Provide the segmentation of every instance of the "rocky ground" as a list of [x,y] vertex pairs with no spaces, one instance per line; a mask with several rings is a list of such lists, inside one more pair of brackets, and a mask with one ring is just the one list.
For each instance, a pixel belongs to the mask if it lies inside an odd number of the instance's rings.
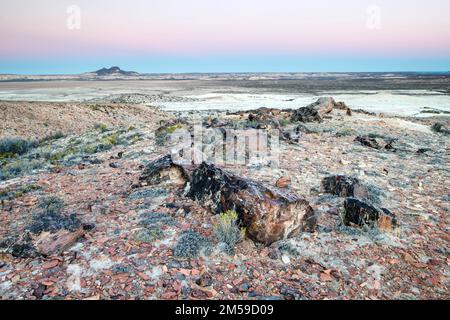
[[[448,299],[450,268],[449,249],[449,180],[448,117],[412,119],[351,111],[344,105],[327,100],[305,109],[289,110],[264,109],[232,114],[224,112],[171,114],[139,105],[108,104],[0,102],[2,120],[0,154],[0,298],[5,299]],[[255,182],[263,194],[256,197],[250,187],[244,193],[229,184],[221,184],[221,189],[235,192],[221,194],[223,201],[208,197],[219,191],[207,189],[205,200],[189,193],[202,173],[197,166],[177,167],[180,171],[155,171],[155,162],[170,153],[167,136],[179,128],[190,129],[190,122],[197,116],[203,117],[205,127],[216,128],[279,129],[281,133],[279,169],[260,162],[245,161],[245,165],[221,167],[237,181]],[[223,217],[210,207],[237,210],[240,226],[246,227],[246,235],[228,243],[217,231]],[[310,206],[315,218],[312,228],[304,228],[304,216],[298,213],[300,204]],[[277,231],[293,225],[285,240]],[[260,203],[269,203],[266,216],[261,210]],[[255,216],[265,222],[263,227],[252,220]],[[244,203],[235,203],[240,196],[246,196]],[[266,232],[271,237],[261,238],[261,232]],[[22,137],[11,141],[9,137]]]

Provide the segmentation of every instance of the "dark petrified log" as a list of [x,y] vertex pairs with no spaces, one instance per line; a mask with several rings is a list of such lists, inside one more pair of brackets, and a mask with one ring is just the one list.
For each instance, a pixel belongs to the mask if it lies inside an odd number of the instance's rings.
[[398,223],[396,218],[394,214],[388,210],[384,208],[378,208],[368,203],[358,199],[354,198],[347,198],[344,203],[344,212],[342,216],[342,220],[345,225],[350,226],[354,225],[362,227],[363,226],[367,226],[371,228],[377,227],[382,230],[387,231],[391,231],[397,227]]
[[316,218],[313,210],[307,201],[294,194],[273,187],[265,186],[257,182],[237,176],[206,163],[202,163],[193,173],[190,190],[188,196],[208,207],[216,214],[232,209],[238,213],[240,224],[245,227],[249,237],[256,241],[269,245],[275,241],[297,235],[302,231],[312,231],[316,223]]
[[356,178],[343,175],[335,175],[326,177],[322,181],[322,187],[324,192],[333,194],[342,197],[346,197],[369,198],[369,192],[366,186],[363,184]]

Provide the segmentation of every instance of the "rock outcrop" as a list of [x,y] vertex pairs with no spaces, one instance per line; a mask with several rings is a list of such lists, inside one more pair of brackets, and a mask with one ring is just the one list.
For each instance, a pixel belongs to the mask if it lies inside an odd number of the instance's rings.
[[275,187],[264,186],[260,183],[234,175],[207,163],[202,163],[192,174],[191,187],[188,196],[208,207],[216,214],[230,210],[236,211],[241,225],[246,228],[248,236],[255,241],[269,245],[275,241],[297,235],[302,231],[310,231],[315,227],[316,219],[313,210],[307,201],[294,194],[283,191]]

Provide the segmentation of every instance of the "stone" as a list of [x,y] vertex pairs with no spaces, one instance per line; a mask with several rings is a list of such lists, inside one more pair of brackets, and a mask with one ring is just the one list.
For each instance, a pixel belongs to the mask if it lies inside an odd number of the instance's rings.
[[355,142],[359,142],[361,145],[375,149],[381,149],[381,146],[375,138],[373,138],[366,136],[358,136],[355,138]]
[[168,187],[183,188],[189,179],[188,175],[182,166],[175,164],[172,160],[171,155],[167,155],[148,164],[139,179],[142,185],[161,186]]
[[64,251],[72,246],[79,238],[83,236],[87,232],[81,227],[74,231],[67,230],[63,229],[59,230],[54,233],[46,232],[41,233],[35,242],[35,246],[40,254],[45,256],[49,256],[53,255],[60,254]]
[[287,176],[285,176],[280,178],[279,178],[276,183],[276,186],[279,188],[288,188],[291,184],[291,178]]
[[369,198],[369,193],[368,188],[363,184],[356,178],[343,175],[334,175],[326,177],[322,180],[322,187],[324,192],[336,195],[341,197]]
[[388,209],[382,208],[381,209],[361,200],[354,198],[347,198],[344,203],[344,211],[342,218],[344,225],[350,226],[354,226],[374,228],[376,227],[384,231],[392,231],[399,226],[396,216],[391,212]]
[[346,115],[351,115],[351,110],[342,102],[336,102],[333,98],[329,97],[322,97],[315,102],[305,107],[300,108],[294,111],[291,117],[291,121],[296,122],[322,122],[325,115],[333,111],[333,109],[346,110]]
[[278,240],[296,236],[302,231],[312,231],[317,223],[314,211],[307,201],[303,198],[275,187],[267,186],[249,179],[242,178],[216,167],[212,164],[202,163],[197,169],[193,171],[191,187],[188,193],[189,197],[201,203],[217,214],[231,210],[236,212],[241,225],[246,228],[247,234],[252,240],[268,245]]

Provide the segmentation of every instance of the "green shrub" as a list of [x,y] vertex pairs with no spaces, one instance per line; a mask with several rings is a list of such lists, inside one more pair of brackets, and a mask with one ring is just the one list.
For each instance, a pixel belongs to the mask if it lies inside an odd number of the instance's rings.
[[29,150],[37,147],[39,143],[34,140],[27,140],[20,138],[6,138],[0,140],[0,158],[9,158],[27,153]]
[[432,125],[431,130],[436,133],[442,133],[447,135],[450,134],[450,130],[447,130],[443,124],[441,123],[436,123]]
[[243,240],[245,233],[245,229],[239,227],[238,222],[238,216],[236,212],[231,210],[220,214],[218,223],[215,225],[214,230],[215,234],[219,241],[225,245],[225,252],[231,255],[234,254],[236,244]]
[[156,144],[160,146],[164,146],[166,143],[169,137],[169,135],[173,133],[178,129],[182,128],[182,124],[179,123],[168,127],[161,127],[156,130],[155,135]]
[[65,136],[61,131],[57,131],[43,138],[38,142],[41,144],[42,144],[56,140],[57,140],[64,137]]
[[101,124],[96,124],[95,127],[96,130],[98,130],[103,133],[104,132],[108,131],[108,128],[106,124],[99,123]]
[[30,185],[21,186],[18,188],[14,190],[1,191],[0,194],[0,201],[5,200],[12,200],[20,197],[28,193],[33,191],[38,190],[41,188],[39,185],[33,184],[28,184]]
[[43,210],[44,213],[49,214],[60,214],[64,208],[65,204],[64,204],[63,200],[55,196],[51,196],[44,198],[40,201],[39,206],[39,208]]
[[133,236],[133,239],[138,242],[147,243],[152,243],[157,240],[164,238],[164,232],[158,227],[153,226],[149,228],[142,228],[136,231]]
[[202,250],[209,252],[210,248],[209,242],[206,238],[199,234],[193,231],[187,231],[182,234],[179,239],[173,250],[173,253],[176,258],[194,258],[198,256]]
[[282,119],[278,122],[280,123],[281,127],[285,127],[289,125],[290,121],[287,119]]

